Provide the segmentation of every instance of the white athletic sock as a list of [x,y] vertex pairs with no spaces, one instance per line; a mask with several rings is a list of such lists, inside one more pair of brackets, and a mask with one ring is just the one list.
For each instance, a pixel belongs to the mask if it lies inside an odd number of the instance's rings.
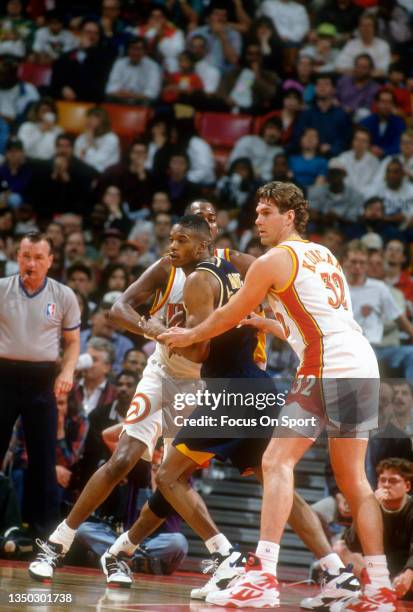
[[263,571],[271,574],[276,575],[276,572],[279,554],[280,546],[279,544],[268,541],[259,541],[257,546],[256,553],[257,557],[260,559]]
[[326,570],[330,573],[328,574],[337,575],[340,573],[340,569],[345,567],[338,554],[334,553],[330,553],[319,559],[320,566],[324,570]]
[[223,533],[219,533],[205,541],[205,545],[207,548],[210,554],[217,552],[224,556],[227,556],[233,547],[229,541]]
[[73,542],[74,538],[76,534],[76,530],[73,529],[68,526],[64,519],[57,527],[54,532],[50,535],[49,539],[52,543],[61,544],[63,548],[63,552],[66,553],[70,548]]
[[390,581],[389,572],[385,555],[376,555],[372,556],[364,556],[364,559],[368,576],[371,582],[371,585],[367,584],[366,588],[367,592],[372,586],[374,589],[383,587],[392,588]]
[[109,553],[116,556],[122,552],[129,556],[133,555],[133,554],[138,546],[134,544],[130,541],[128,532],[125,532],[118,537],[114,543],[109,549]]

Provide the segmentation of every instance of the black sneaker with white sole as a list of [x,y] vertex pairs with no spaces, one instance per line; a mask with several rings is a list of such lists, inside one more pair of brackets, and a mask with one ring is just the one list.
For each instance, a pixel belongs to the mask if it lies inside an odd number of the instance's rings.
[[106,580],[108,587],[123,588],[130,588],[132,583],[132,573],[126,560],[124,560],[129,558],[124,555],[120,555],[116,556],[106,551],[100,559],[101,566],[106,577]]

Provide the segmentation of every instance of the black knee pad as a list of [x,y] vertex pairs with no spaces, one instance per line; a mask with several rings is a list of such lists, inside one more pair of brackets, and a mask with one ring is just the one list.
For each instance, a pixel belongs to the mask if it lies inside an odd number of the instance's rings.
[[169,503],[158,489],[156,490],[149,499],[148,502],[149,507],[154,514],[160,518],[166,518],[171,515],[174,511],[173,507]]

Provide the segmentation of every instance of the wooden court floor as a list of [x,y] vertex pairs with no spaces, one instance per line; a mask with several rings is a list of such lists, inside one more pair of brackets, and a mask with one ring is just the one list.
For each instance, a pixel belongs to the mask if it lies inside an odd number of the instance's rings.
[[[135,574],[135,581],[131,589],[107,589],[101,573],[96,570],[80,568],[68,567],[58,570],[53,585],[42,585],[31,580],[27,573],[27,563],[9,562],[2,560],[0,564],[0,611],[21,610],[33,612],[67,612],[71,610],[78,612],[85,612],[89,610],[102,611],[112,610],[142,612],[204,612],[224,609],[189,600],[189,590],[205,582],[205,576],[181,573],[173,576],[152,576]],[[317,588],[300,585],[293,585],[282,583],[282,605],[276,610],[285,611],[300,610],[299,603],[300,599],[315,592]],[[399,605],[399,611],[413,610],[413,604]],[[23,597],[29,603],[21,603]]]

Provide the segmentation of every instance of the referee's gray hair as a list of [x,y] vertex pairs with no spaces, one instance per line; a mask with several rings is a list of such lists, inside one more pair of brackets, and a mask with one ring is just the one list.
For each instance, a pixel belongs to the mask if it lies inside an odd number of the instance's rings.
[[104,338],[96,336],[90,339],[87,344],[87,348],[92,348],[97,351],[105,352],[107,356],[106,362],[113,364],[115,360],[115,349],[112,343],[108,340]]

